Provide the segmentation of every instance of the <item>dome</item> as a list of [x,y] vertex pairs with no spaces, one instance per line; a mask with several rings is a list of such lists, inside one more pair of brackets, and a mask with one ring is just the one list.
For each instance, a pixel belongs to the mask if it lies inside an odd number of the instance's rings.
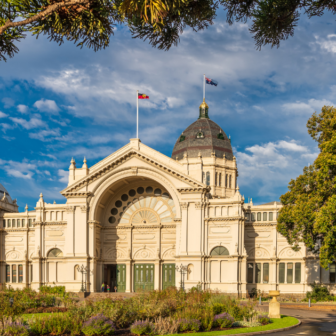
[[227,159],[232,160],[233,158],[233,154],[230,140],[220,126],[211,120],[209,119],[208,112],[209,108],[204,99],[199,108],[200,112],[198,120],[185,129],[176,141],[172,154],[172,158],[180,160],[183,159],[185,153],[187,153],[189,158],[197,158],[200,152],[202,157],[211,157],[214,151],[216,157],[222,158],[225,153]]
[[10,203],[12,203],[12,200],[8,192],[4,186],[0,183],[0,200],[2,199],[5,194],[7,198]]

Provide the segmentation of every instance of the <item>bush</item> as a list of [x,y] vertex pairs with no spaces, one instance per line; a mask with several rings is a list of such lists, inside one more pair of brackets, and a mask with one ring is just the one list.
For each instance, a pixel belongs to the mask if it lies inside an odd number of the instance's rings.
[[62,307],[39,307],[37,308],[30,308],[24,311],[26,312],[23,313],[28,314],[47,313],[60,313],[67,312],[68,308]]
[[173,334],[178,333],[180,324],[179,321],[175,320],[171,318],[164,318],[160,317],[156,319],[154,325],[154,334],[156,335],[160,335]]
[[41,286],[39,290],[40,290],[41,293],[46,294],[58,296],[62,297],[64,296],[66,292],[65,290],[65,286]]
[[323,301],[332,301],[335,299],[334,298],[330,293],[327,287],[324,286],[320,284],[312,284],[311,286],[313,290],[311,291],[313,292],[307,292],[306,295],[306,300],[304,301],[308,301],[308,299],[315,300],[317,300],[314,302]]
[[149,320],[145,320],[147,321],[135,321],[132,325],[130,329],[132,333],[138,335],[138,336],[143,335],[151,335],[154,333],[155,327]]
[[265,325],[271,323],[271,321],[269,317],[268,318],[267,314],[260,314],[262,315],[258,315],[257,320],[258,318],[258,322],[262,325]]
[[112,321],[106,317],[102,314],[101,314],[91,317],[91,318],[83,324],[82,331],[85,335],[91,336],[98,335],[110,335],[114,333],[115,331],[115,327]]
[[7,336],[29,336],[28,326],[27,326],[20,322],[14,322],[7,324],[5,328],[4,329],[4,335]]
[[234,323],[234,318],[230,315],[227,313],[223,313],[221,314],[215,315],[214,320],[214,326],[217,326],[221,328],[228,328],[232,327],[233,321]]
[[191,332],[195,332],[199,331],[201,326],[201,322],[199,320],[195,319],[180,319],[179,322],[179,331],[182,332],[186,332],[190,331]]

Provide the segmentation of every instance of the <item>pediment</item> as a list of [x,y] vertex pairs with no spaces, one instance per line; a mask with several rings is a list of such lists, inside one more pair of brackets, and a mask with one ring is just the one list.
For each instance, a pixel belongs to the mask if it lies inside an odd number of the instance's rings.
[[[117,172],[123,169],[132,171],[135,176],[138,169],[151,169],[156,171],[159,170],[183,182],[185,186],[181,189],[191,190],[190,189],[196,190],[200,192],[209,190],[209,187],[201,183],[184,172],[182,167],[179,163],[156,151],[146,146],[145,151],[142,151],[131,146],[124,146],[121,155],[111,155],[94,166],[90,170],[90,174],[72,184],[62,191],[61,194],[67,197],[72,196],[76,196],[80,194],[84,197],[87,196],[87,192],[83,192],[83,188],[98,180],[112,172]],[[126,164],[126,162],[132,160],[141,161],[141,167],[134,164],[131,167],[123,168]]]

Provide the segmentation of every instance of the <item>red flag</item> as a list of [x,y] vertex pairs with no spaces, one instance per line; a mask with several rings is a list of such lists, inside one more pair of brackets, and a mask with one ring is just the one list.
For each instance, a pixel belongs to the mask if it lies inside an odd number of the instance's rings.
[[138,99],[149,99],[149,96],[145,95],[147,94],[138,93]]

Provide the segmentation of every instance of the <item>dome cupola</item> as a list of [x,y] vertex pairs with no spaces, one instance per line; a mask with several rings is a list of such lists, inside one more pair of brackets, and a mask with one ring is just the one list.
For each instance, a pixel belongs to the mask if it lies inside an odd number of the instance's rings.
[[204,99],[199,108],[199,118],[182,132],[175,144],[172,154],[173,159],[181,160],[186,155],[190,158],[196,158],[200,155],[203,157],[210,157],[214,155],[221,158],[225,155],[226,159],[233,160],[233,154],[230,140],[220,126],[218,125],[209,118],[209,107]]

